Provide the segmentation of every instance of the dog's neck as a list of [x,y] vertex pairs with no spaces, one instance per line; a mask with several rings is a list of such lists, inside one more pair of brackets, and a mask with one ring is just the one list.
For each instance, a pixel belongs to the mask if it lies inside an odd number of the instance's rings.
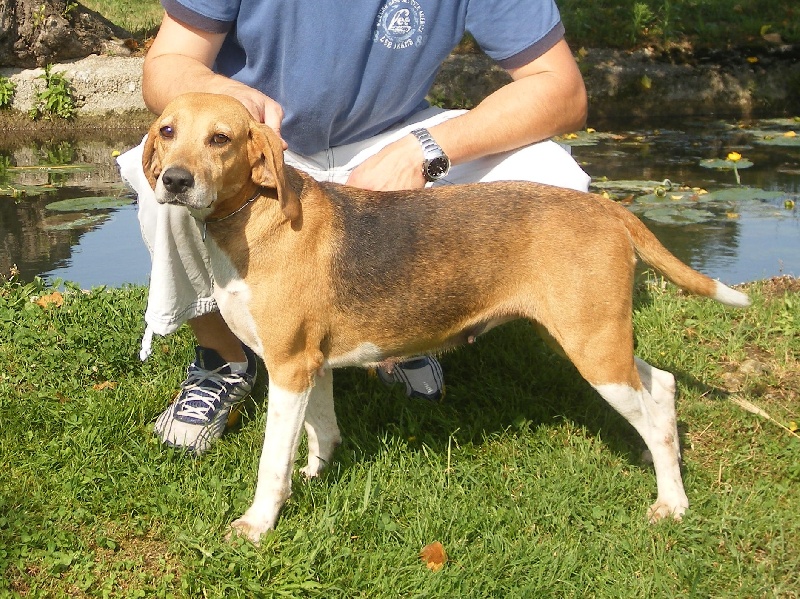
[[260,197],[262,196],[262,188],[257,188],[253,195],[246,201],[237,208],[231,212],[222,216],[214,218],[207,218],[203,220],[202,240],[205,241],[207,234],[207,228],[208,224],[213,224],[222,222],[236,215],[249,206]]
[[[226,237],[228,232],[234,230],[241,231],[242,223],[252,222],[259,222],[258,228],[269,227],[267,228],[279,227],[289,222],[280,207],[275,188],[257,186],[251,197],[243,201],[232,198],[223,202],[219,209],[214,211],[205,218],[196,217],[202,227],[203,241],[207,237],[208,225],[220,225],[210,231],[213,237],[221,236]],[[309,176],[302,172],[287,165],[284,170],[287,185],[298,198],[305,199],[309,189],[317,183]],[[302,218],[291,222],[291,229],[298,230],[301,226]],[[246,219],[238,218],[243,215],[249,215]],[[255,202],[260,198],[267,201],[261,202]],[[243,194],[242,197],[249,197]]]

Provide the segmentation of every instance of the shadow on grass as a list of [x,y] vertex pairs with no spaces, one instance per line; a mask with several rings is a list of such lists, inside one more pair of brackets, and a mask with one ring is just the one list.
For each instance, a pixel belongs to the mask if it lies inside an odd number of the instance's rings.
[[[424,447],[445,455],[451,443],[478,446],[502,432],[523,435],[540,427],[554,427],[565,421],[586,430],[587,436],[599,437],[612,452],[622,456],[634,466],[652,469],[640,459],[645,445],[638,433],[583,379],[571,363],[550,350],[527,321],[518,321],[498,328],[479,338],[477,343],[440,355],[447,385],[445,398],[438,403],[406,398],[403,385],[387,386],[363,369],[349,368],[335,370],[334,391],[337,417],[344,442],[333,457],[342,469],[330,469],[322,476],[329,477],[355,463],[372,461],[383,451],[387,439],[398,440],[412,447]],[[255,422],[264,406],[267,389],[264,368],[241,426],[262,426]],[[702,394],[719,392],[669,364],[653,364],[675,374],[680,384]],[[683,440],[688,431],[679,419],[679,431]],[[651,302],[647,296],[638,302]],[[303,451],[297,460],[304,461]]]

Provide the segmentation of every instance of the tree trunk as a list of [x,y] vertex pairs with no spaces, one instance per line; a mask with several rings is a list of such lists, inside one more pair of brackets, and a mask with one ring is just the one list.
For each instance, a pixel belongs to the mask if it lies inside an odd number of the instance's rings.
[[31,68],[73,59],[83,58],[91,54],[103,52],[114,38],[127,38],[131,35],[117,27],[97,13],[71,0],[0,0],[0,67],[5,66]]

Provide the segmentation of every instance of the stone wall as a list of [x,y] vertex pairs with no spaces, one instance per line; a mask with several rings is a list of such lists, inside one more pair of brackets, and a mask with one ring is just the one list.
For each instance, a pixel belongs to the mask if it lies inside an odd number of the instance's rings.
[[[643,50],[631,53],[607,50],[591,50],[579,52],[578,61],[585,78],[593,117],[652,117],[709,114],[732,116],[745,116],[800,113],[800,50],[786,46],[748,56],[743,52],[703,56],[662,56]],[[147,113],[141,97],[141,76],[143,57],[93,56],[57,65],[53,69],[62,72],[73,85],[80,116],[101,116],[125,113]],[[454,54],[445,62],[429,96],[437,104],[449,107],[472,107],[489,93],[510,79],[483,54]],[[16,69],[0,68],[0,75],[10,78],[17,85],[12,109],[24,113],[34,105],[36,91],[43,88],[42,69]]]

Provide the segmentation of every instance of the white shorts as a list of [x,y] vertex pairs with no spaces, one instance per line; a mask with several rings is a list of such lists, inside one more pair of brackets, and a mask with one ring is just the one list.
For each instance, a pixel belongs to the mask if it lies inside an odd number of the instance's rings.
[[[218,309],[212,293],[214,284],[199,224],[183,207],[158,204],[142,170],[143,143],[116,158],[122,178],[138,194],[139,218],[143,238],[152,258],[148,301],[145,315],[146,329],[142,343],[141,359],[149,355],[153,334],[166,335],[173,332],[185,321]],[[544,141],[513,151],[489,156],[453,167],[444,179],[437,181],[436,185],[503,180],[526,180],[586,191],[591,180],[565,148],[551,141]],[[353,169],[382,148],[418,127],[430,127],[464,112],[431,107],[389,130],[365,141],[328,149],[311,156],[302,156],[289,151],[285,152],[286,163],[307,172],[317,180],[344,183]]]

